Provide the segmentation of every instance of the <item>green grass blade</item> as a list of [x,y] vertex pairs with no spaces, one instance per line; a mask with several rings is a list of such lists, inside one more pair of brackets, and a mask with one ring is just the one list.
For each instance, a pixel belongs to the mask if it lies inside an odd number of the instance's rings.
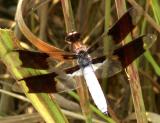
[[[159,15],[160,11],[160,7],[159,2],[158,0],[152,0],[151,6],[153,11],[156,22],[156,23],[160,25],[160,13]],[[160,67],[157,63],[152,56],[150,52],[146,52],[145,55],[146,59],[150,62],[155,71],[158,76],[160,76]]]

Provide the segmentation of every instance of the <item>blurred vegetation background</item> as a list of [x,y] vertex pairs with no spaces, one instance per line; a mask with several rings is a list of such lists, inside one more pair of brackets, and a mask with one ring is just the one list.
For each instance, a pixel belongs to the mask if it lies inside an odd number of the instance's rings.
[[[91,109],[89,109],[89,106],[84,106],[88,98],[86,99],[80,97],[80,99],[85,99],[79,101],[78,95],[74,92],[62,94],[50,95],[47,98],[48,100],[51,95],[58,104],[63,113],[65,118],[61,121],[52,120],[46,120],[45,115],[43,115],[44,110],[37,106],[31,106],[36,105],[36,101],[32,101],[33,97],[30,97],[31,101],[28,100],[23,92],[16,85],[15,87],[16,80],[1,60],[0,61],[0,123],[42,123],[46,122],[50,123],[54,122],[59,123],[67,122],[72,123],[95,122],[100,123],[106,122],[110,123],[119,122],[125,122],[130,123],[135,122],[144,123],[149,122],[156,123],[160,123],[160,76],[160,45],[159,41],[160,23],[160,0],[139,0],[141,1],[128,0],[71,0],[71,5],[66,6],[73,10],[69,16],[73,16],[75,26],[74,29],[81,33],[82,41],[89,45],[95,41],[103,32],[108,30],[128,8],[133,7],[142,10],[142,18],[141,20],[126,41],[144,34],[153,33],[157,35],[157,40],[155,44],[153,44],[152,48],[139,58],[136,62],[136,68],[140,81],[137,82],[141,84],[137,87],[137,95],[141,95],[141,91],[139,91],[139,87],[142,91],[143,98],[138,98],[132,93],[136,91],[131,89],[135,87],[128,80],[125,71],[123,71],[112,77],[108,78],[103,78],[99,77],[99,81],[100,81],[109,105],[109,112],[111,117],[106,116],[96,109],[92,100],[90,99],[92,105],[90,105]],[[70,50],[67,44],[64,40],[68,31],[64,17],[63,12],[65,0],[24,0],[23,9],[23,18],[31,32],[42,40],[66,51]],[[36,49],[27,39],[19,29],[15,18],[16,12],[18,0],[0,0],[0,28],[5,29],[9,29],[13,31],[21,47],[31,50]],[[99,44],[101,47],[91,56],[95,57],[107,52],[107,48],[110,46],[105,37]],[[65,63],[54,62],[53,64],[55,68],[58,63],[60,69]],[[135,107],[137,106],[133,100],[133,99],[137,99],[140,107]],[[139,110],[146,113],[146,116],[138,114]],[[49,110],[49,112],[56,113],[53,115],[58,115],[58,113]],[[46,107],[51,107],[47,103]],[[66,65],[72,65],[72,63]],[[36,110],[41,113],[39,114]],[[145,108],[142,106],[145,105]],[[56,116],[54,116],[53,120]]]

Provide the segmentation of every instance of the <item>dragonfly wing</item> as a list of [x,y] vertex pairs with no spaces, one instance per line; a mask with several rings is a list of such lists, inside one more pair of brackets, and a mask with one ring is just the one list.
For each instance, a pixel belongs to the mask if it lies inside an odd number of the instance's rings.
[[97,76],[101,76],[104,77],[104,78],[113,76],[118,73],[122,71],[122,69],[123,69],[121,64],[118,60],[110,59],[105,59],[107,60],[103,61],[103,63],[101,63],[93,64],[93,68],[95,71]]
[[93,65],[95,71],[99,71],[101,70],[101,72],[97,72],[99,73],[103,73],[101,69],[104,69],[107,71],[103,71],[104,75],[102,76],[106,77],[110,77],[118,73],[123,69],[125,68],[130,64],[137,58],[141,55],[148,49],[151,47],[156,40],[156,36],[152,34],[147,35],[141,36],[137,38],[125,45],[115,50],[114,49],[113,56],[109,57],[106,60],[106,56],[102,56],[97,58],[92,59],[92,63],[96,65]]
[[30,51],[26,50],[15,50],[13,51],[14,53],[17,52],[19,56],[19,60],[20,59],[22,63],[21,66],[27,68],[43,69],[48,69],[49,67],[47,60],[49,57],[49,55],[45,53],[37,52]]
[[142,14],[138,13],[139,12],[135,10],[137,9],[131,8],[115,23],[108,31],[109,32],[105,32],[91,45],[88,49],[88,53],[90,53],[94,51],[96,50],[94,49],[97,49],[99,45],[99,41],[104,40],[102,39],[106,36],[109,36],[114,43],[117,44],[121,42],[134,28],[137,24],[140,19],[141,15]]
[[75,76],[82,76],[82,72],[79,65],[76,65],[76,66],[65,69],[65,71],[68,75],[72,77]]
[[63,52],[52,53],[54,52],[49,53],[45,53],[32,51],[24,50],[13,50],[13,52],[17,52],[19,56],[20,61],[21,59],[22,65],[20,66],[27,68],[42,69],[49,69],[50,64],[51,60],[53,63],[53,59],[54,60],[52,56],[54,55],[54,57],[57,57],[53,54],[56,54],[58,58],[59,57],[60,59],[67,60],[71,60],[76,58],[77,56],[75,54],[69,53],[71,54],[67,53],[61,53]]
[[28,77],[22,79],[20,79],[25,81],[29,91],[27,92],[32,93],[42,93],[42,92],[46,93],[57,92],[56,86],[57,84],[55,80],[53,79],[58,75],[55,73],[49,73],[51,74],[40,75]]
[[42,75],[33,76],[24,78],[18,81],[24,80],[25,81],[28,88],[28,92],[31,93],[56,93],[63,92],[68,90],[72,90],[76,88],[77,88],[76,83],[72,78],[64,74],[63,75],[59,75],[55,72],[51,72],[53,73],[50,73]]
[[142,14],[138,12],[135,8],[130,8],[117,22],[113,25],[111,29],[109,29],[108,34],[113,40],[115,44],[118,44],[119,43],[132,31],[139,21]]
[[148,49],[149,49],[156,40],[156,36],[152,34],[148,35],[144,35],[137,38],[125,45],[115,50],[113,53],[114,56],[118,57],[118,59],[122,65],[123,68],[127,67],[130,64],[137,58],[141,55]]
[[58,76],[57,77],[58,84],[57,85],[57,89],[59,93],[62,92],[64,92],[74,90],[78,88],[76,81],[72,78],[74,77],[69,76],[65,73],[63,73]]

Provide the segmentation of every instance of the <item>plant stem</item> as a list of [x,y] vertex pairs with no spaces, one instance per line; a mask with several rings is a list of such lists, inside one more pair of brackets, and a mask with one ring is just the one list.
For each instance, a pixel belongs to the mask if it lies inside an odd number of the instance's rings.
[[[136,116],[137,120],[137,123],[147,123],[147,118],[145,113],[146,113],[144,104],[143,99],[141,88],[138,72],[135,64],[133,62],[132,64],[128,66],[126,70],[126,74],[127,74],[131,90],[132,97],[135,111]],[[124,14],[126,9],[126,5],[124,0],[117,0],[115,1],[117,6],[116,5],[117,9],[118,17],[120,17]],[[131,38],[130,34],[123,43],[124,45],[124,42],[129,42],[129,41]]]

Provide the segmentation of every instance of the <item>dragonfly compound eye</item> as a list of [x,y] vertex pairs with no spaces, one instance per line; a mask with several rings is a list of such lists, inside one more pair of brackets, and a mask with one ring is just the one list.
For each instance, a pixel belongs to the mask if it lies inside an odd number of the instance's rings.
[[68,33],[65,39],[66,41],[72,43],[77,41],[80,40],[80,33],[76,32],[70,32],[72,33]]

